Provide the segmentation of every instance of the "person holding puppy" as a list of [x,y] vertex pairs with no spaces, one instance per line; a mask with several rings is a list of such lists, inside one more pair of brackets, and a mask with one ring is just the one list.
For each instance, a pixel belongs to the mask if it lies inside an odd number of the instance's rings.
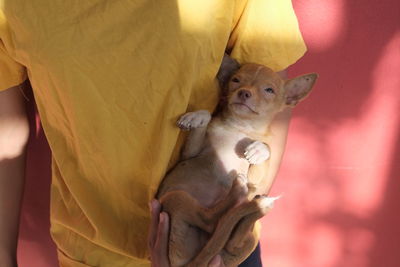
[[[24,154],[28,131],[23,100],[19,85],[28,78],[31,82],[44,130],[52,151],[51,234],[57,246],[60,266],[150,266],[149,255],[153,266],[169,266],[166,251],[166,238],[168,234],[168,215],[160,212],[159,202],[154,201],[148,206],[167,170],[176,163],[184,137],[174,125],[175,118],[189,110],[205,109],[212,111],[217,104],[219,91],[215,77],[225,51],[242,63],[253,62],[267,65],[276,71],[284,69],[303,55],[305,49],[290,0],[276,1],[268,0],[190,1],[186,0],[166,1],[99,0],[89,1],[46,1],[0,0],[0,218],[0,265],[6,267],[16,266],[15,254],[19,207],[23,177]],[[272,153],[266,188],[269,190],[278,168],[284,148],[290,111],[283,111],[272,125],[275,138],[270,145]],[[209,265],[224,266],[218,255]]]

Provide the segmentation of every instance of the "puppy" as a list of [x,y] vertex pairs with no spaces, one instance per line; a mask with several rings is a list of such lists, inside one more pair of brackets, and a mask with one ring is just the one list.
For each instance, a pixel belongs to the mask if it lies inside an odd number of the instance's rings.
[[171,266],[206,266],[215,255],[220,254],[226,266],[237,266],[251,253],[257,242],[251,233],[254,223],[271,209],[274,199],[259,195],[262,187],[262,179],[253,179],[247,176],[251,169],[267,161],[270,155],[269,147],[266,143],[268,128],[275,115],[286,107],[293,107],[309,94],[317,78],[317,74],[308,74],[289,80],[284,80],[265,65],[254,64],[245,64],[230,77],[226,87],[224,100],[220,113],[212,118],[209,112],[204,110],[186,113],[178,120],[177,125],[184,130],[190,130],[187,140],[182,152],[181,161],[166,175],[156,196],[161,202],[163,210],[169,214],[171,222],[169,242],[169,257]]

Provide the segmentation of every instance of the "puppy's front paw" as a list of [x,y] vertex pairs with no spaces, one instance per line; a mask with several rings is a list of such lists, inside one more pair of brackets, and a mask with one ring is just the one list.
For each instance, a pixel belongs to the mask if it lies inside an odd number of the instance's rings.
[[198,128],[206,127],[211,119],[211,116],[209,111],[205,110],[201,110],[193,112],[189,112],[180,117],[178,121],[177,122],[177,126],[183,130],[188,130]]
[[244,153],[245,158],[247,159],[250,164],[259,164],[269,159],[270,155],[270,151],[269,147],[265,143],[258,141],[254,141],[254,142],[247,146]]

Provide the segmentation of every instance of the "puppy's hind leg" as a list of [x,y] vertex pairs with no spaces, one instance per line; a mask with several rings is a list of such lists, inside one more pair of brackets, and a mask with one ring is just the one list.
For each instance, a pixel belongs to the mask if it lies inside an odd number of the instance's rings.
[[259,197],[261,198],[256,198],[249,202],[246,202],[228,211],[218,222],[218,224],[215,230],[205,246],[201,250],[199,254],[190,262],[189,262],[187,266],[192,267],[206,267],[208,262],[216,255],[222,251],[230,237],[233,230],[240,220],[246,216],[267,208],[265,198],[267,197]]
[[169,240],[168,253],[171,267],[176,267],[185,266],[200,250],[204,243],[200,242],[202,237],[205,233],[199,229],[190,225],[181,217],[181,216],[177,215],[175,216],[171,216],[171,224]]
[[201,230],[205,229],[210,232],[215,228],[204,221],[202,215],[203,211],[197,200],[184,191],[171,191],[162,196],[160,199],[163,211],[167,212],[171,217],[169,241],[169,257],[171,266],[174,267],[184,266],[188,262],[196,255],[204,244],[201,241],[203,236],[207,234]]
[[256,246],[257,241],[253,234],[253,228],[256,221],[264,216],[268,211],[272,209],[274,201],[280,197],[270,197],[256,196],[255,199],[259,199],[259,209],[255,212],[248,215],[241,219],[235,228],[230,238],[226,244],[223,252],[221,255],[226,266],[235,266],[239,264],[248,257]]
[[211,225],[210,222],[204,214],[207,213],[207,209],[201,206],[198,201],[185,191],[180,191],[172,191],[167,193],[161,197],[160,201],[162,205],[162,209],[172,216],[178,221],[184,221],[186,224],[198,227],[206,232],[212,232],[214,228],[214,225]]
[[242,199],[246,199],[247,191],[247,187],[245,179],[244,179],[239,176],[233,182],[231,189],[226,197],[217,203],[212,207],[208,208],[204,207],[195,199],[191,195],[184,191],[172,191],[165,194],[160,200],[164,211],[170,214],[173,214],[183,220],[188,224],[198,227],[208,233],[212,233],[214,230],[217,222],[219,218]]
[[[246,182],[246,179],[239,175],[233,182],[231,188],[226,197],[221,200],[211,207],[210,208],[206,208],[202,206],[196,201],[197,205],[187,205],[187,208],[191,206],[190,211],[185,212],[183,216],[185,216],[185,220],[192,225],[197,226],[206,232],[210,234],[215,230],[215,227],[219,219],[230,209],[234,208],[238,204],[245,200],[247,201],[247,194],[248,190]],[[189,198],[184,202],[189,204]]]

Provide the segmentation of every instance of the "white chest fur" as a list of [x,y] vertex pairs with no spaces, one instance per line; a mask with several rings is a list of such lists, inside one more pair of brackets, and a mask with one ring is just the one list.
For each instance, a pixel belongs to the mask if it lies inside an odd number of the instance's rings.
[[211,126],[208,131],[207,136],[210,148],[216,154],[217,160],[225,170],[226,173],[230,173],[234,172],[246,175],[249,167],[249,162],[245,159],[244,154],[245,147],[253,141],[243,133],[229,129],[229,134],[227,134],[227,129],[223,127],[215,127]]

